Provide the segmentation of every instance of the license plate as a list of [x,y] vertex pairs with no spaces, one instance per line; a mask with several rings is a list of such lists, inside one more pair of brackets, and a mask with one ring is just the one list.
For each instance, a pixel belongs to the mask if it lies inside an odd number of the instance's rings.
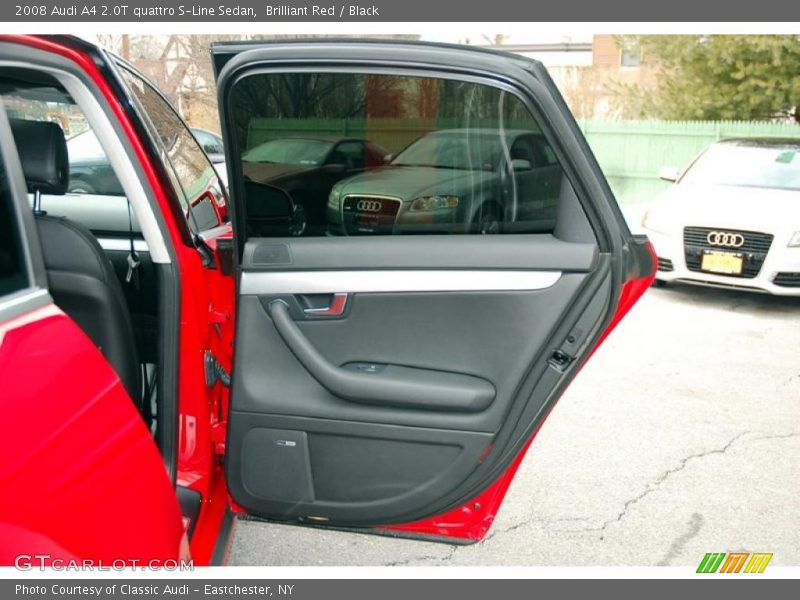
[[743,270],[743,255],[734,253],[714,251],[707,251],[703,253],[701,261],[701,270],[721,274],[737,275],[741,274]]

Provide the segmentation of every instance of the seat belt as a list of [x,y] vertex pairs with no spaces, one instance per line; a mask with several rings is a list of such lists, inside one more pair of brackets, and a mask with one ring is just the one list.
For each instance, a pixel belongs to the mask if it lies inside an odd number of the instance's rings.
[[[139,270],[142,261],[135,249],[135,240],[132,221],[132,208],[130,200],[126,198],[127,203],[129,226],[129,253],[127,257],[127,263],[128,267],[125,279],[126,284],[133,285],[139,294],[140,308],[143,304],[143,294]],[[142,386],[141,390],[142,398],[135,401],[139,410],[149,427],[152,419],[150,400],[151,391],[148,379],[147,362],[139,362]],[[141,323],[140,326],[134,328],[139,348],[137,354],[144,352],[144,345],[141,330]]]

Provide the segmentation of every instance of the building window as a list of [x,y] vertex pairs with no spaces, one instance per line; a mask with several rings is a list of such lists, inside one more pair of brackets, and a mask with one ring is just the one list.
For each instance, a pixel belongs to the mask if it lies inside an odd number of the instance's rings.
[[642,55],[641,48],[638,41],[630,40],[625,40],[621,48],[620,57],[620,65],[623,67],[637,67],[641,65]]

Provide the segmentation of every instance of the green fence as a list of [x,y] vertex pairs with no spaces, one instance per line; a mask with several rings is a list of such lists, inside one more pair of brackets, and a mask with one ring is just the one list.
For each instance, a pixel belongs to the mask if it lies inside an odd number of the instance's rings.
[[724,138],[745,137],[783,137],[800,138],[800,125],[790,123],[713,121],[680,122],[676,121],[609,121],[587,120],[579,123],[596,157],[611,185],[620,203],[647,202],[670,184],[657,178],[659,171],[666,166],[685,169],[697,154],[711,143]]
[[[658,179],[658,172],[666,166],[684,169],[698,153],[711,143],[724,138],[765,136],[800,138],[800,125],[790,123],[714,121],[679,122],[675,121],[612,121],[584,120],[579,123],[620,203],[647,202],[670,184]],[[364,137],[381,145],[394,154],[418,137],[432,130],[464,126],[463,122],[453,119],[422,119],[415,121],[411,127],[408,119],[365,118],[343,119],[285,119],[259,118],[251,121],[247,141],[248,149],[267,140],[285,136],[303,134]],[[472,127],[496,127],[496,120],[478,121],[469,122]],[[530,124],[508,123],[509,128],[521,127],[529,128]]]

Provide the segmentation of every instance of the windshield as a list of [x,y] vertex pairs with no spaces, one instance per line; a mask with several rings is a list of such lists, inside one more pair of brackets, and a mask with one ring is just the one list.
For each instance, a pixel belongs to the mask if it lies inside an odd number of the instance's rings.
[[276,139],[261,144],[249,150],[242,155],[242,160],[246,162],[290,164],[305,165],[321,165],[333,143],[320,140],[300,139]]
[[417,140],[395,157],[390,165],[397,166],[423,166],[439,168],[466,170],[493,170],[499,161],[502,149],[499,135],[472,135],[460,133],[454,134],[438,134],[425,136]]
[[67,140],[68,154],[70,163],[91,160],[101,160],[108,163],[105,153],[94,132],[89,130],[75,135]]
[[764,145],[717,144],[709,148],[694,164],[682,179],[680,183],[725,185],[784,189],[796,190],[800,189],[800,145],[780,145],[774,144]]

